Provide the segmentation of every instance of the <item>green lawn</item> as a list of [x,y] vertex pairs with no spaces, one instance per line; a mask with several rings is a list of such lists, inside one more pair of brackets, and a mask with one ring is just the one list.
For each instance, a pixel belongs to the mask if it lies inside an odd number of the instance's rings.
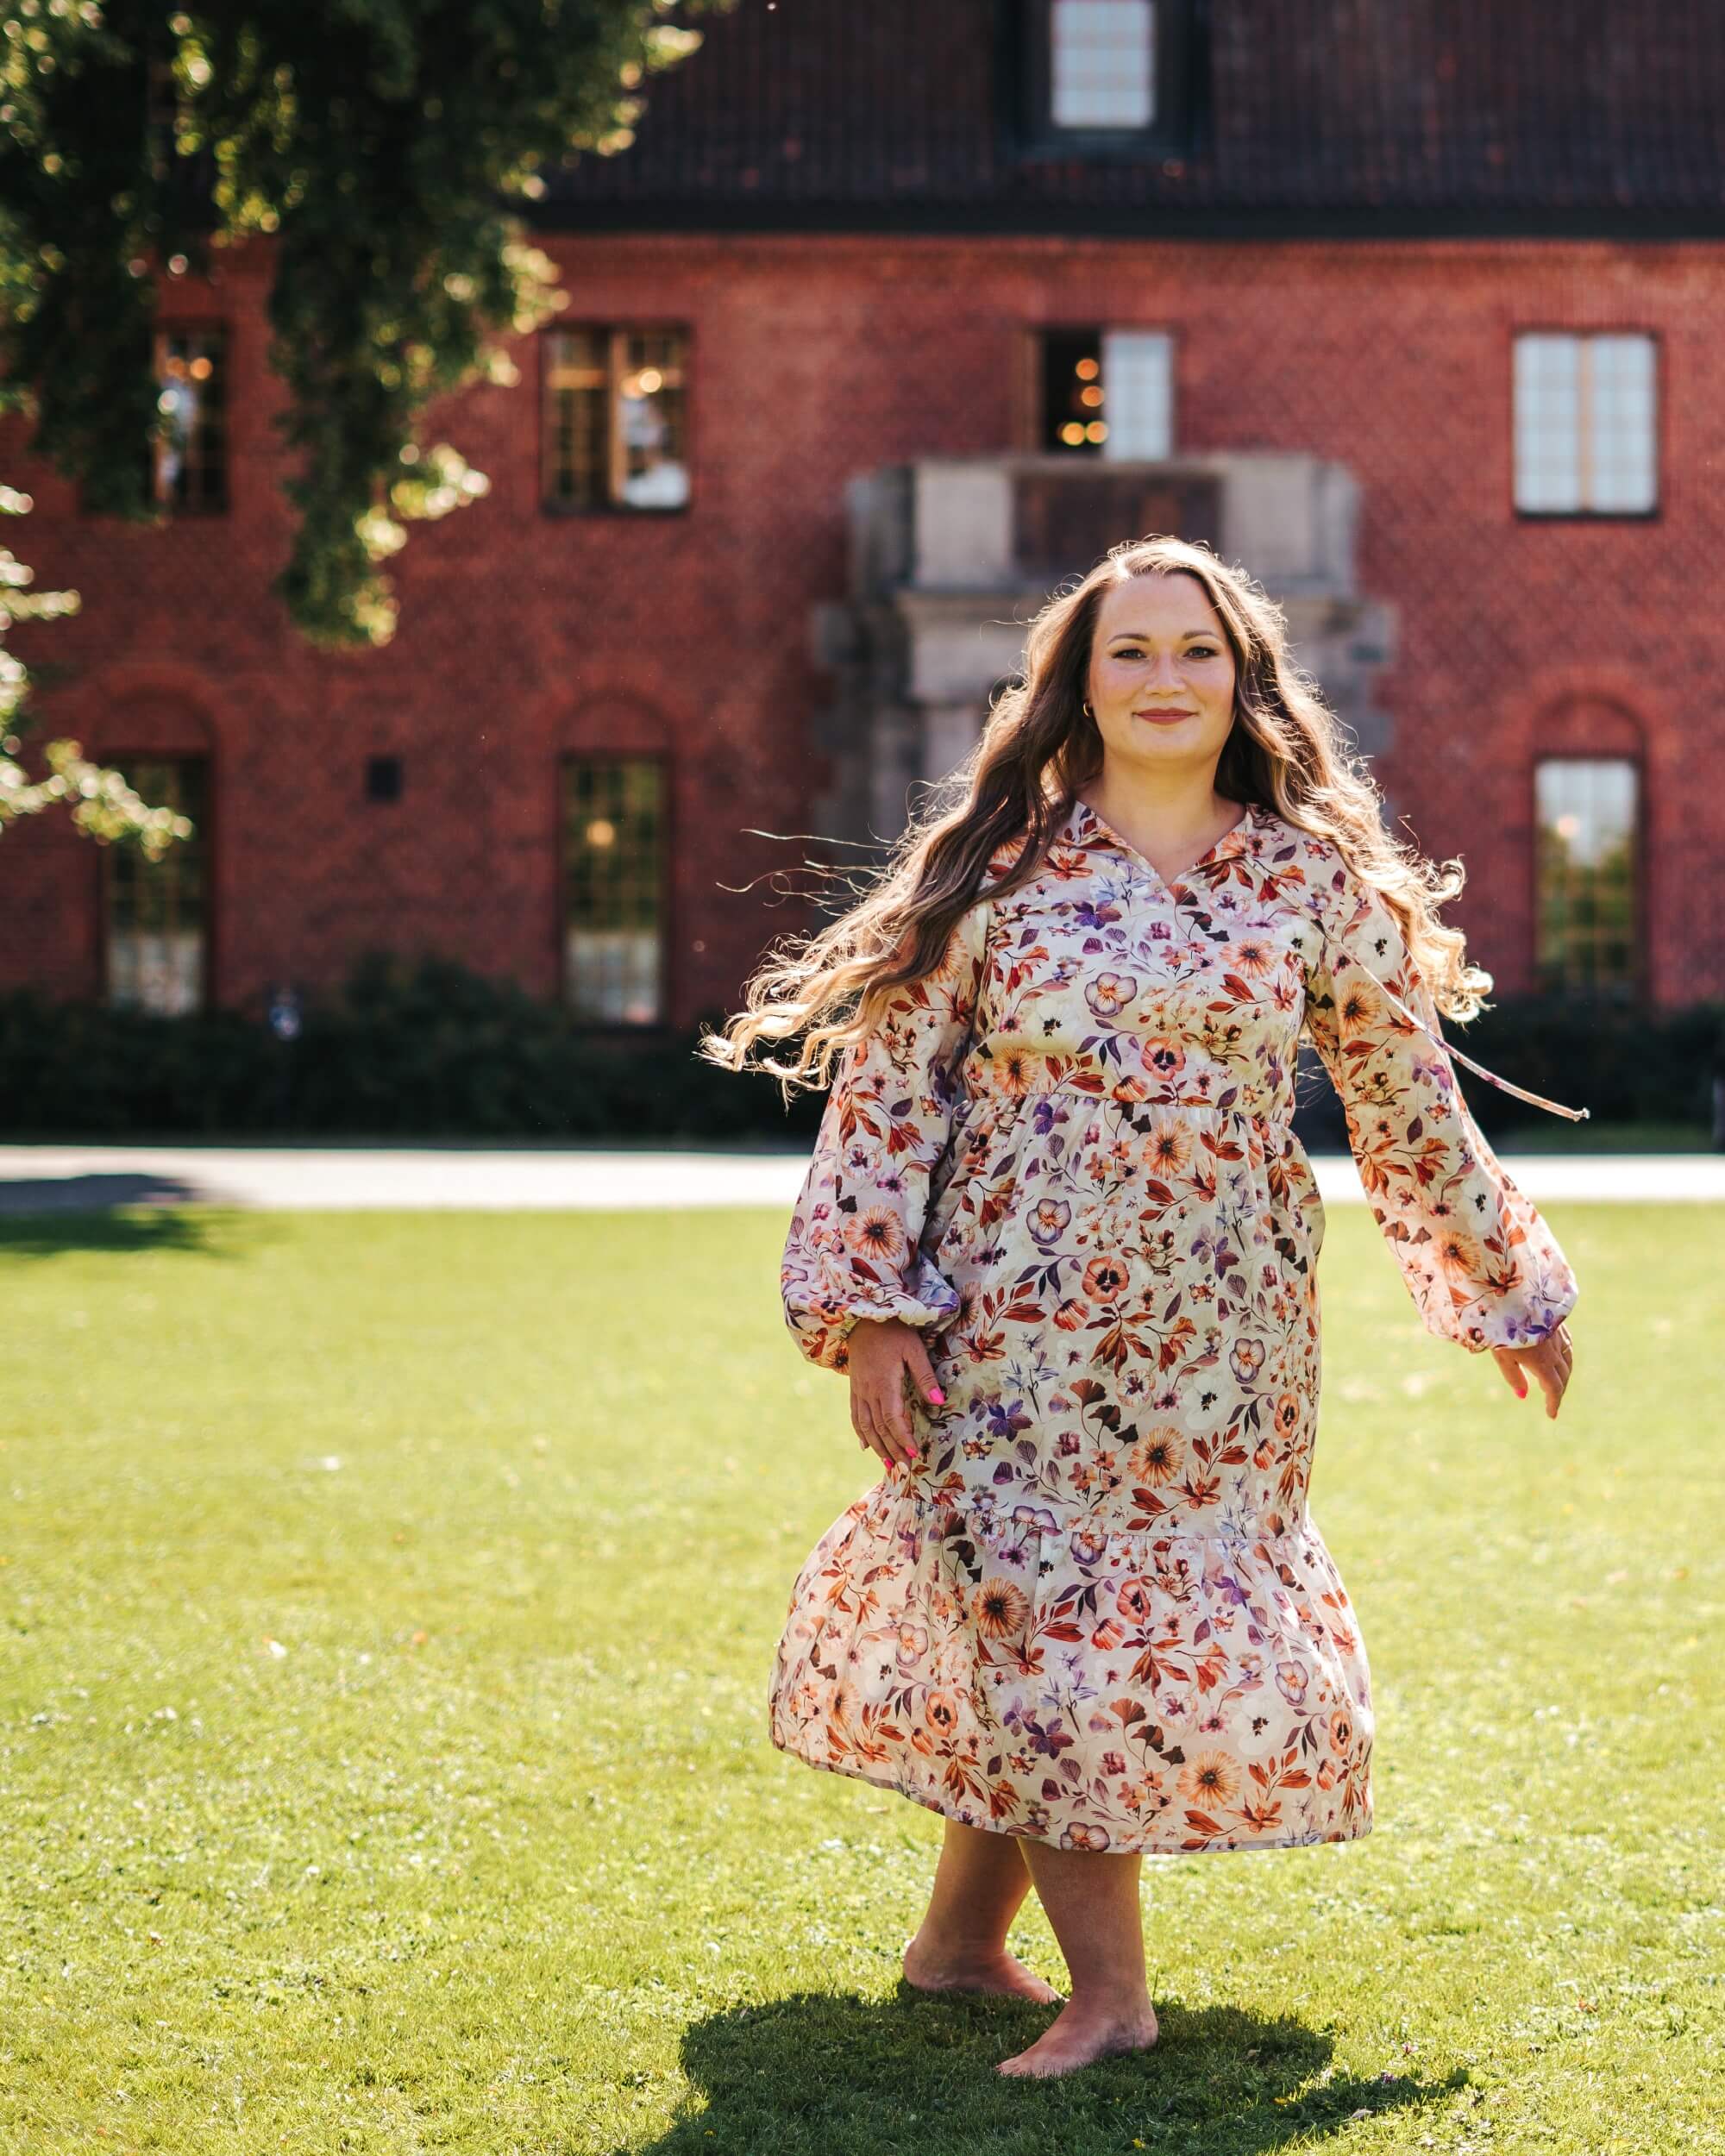
[[[800,1362],[778,1312],[776,1213],[262,1216],[214,1210],[0,1221],[9,1367],[0,1400],[0,1605],[5,1621],[0,1783],[0,2146],[9,2151],[460,2152],[494,2156],[1053,2155],[1290,2148],[1702,2152],[1725,2134],[1725,1915],[1721,1904],[1724,1481],[1717,1407],[1725,1209],[1574,1206],[1549,1213],[1582,1281],[1576,1381],[1555,1425],[1478,1360],[1426,1335],[1367,1215],[1333,1206],[1324,1259],[1327,1400],[1313,1507],[1355,1594],[1377,1694],[1377,1831],[1358,1844],[1151,1860],[1144,1897],[1159,2046],[1051,2083],[997,2076],[1051,2010],[905,1994],[897,1957],[920,1911],[941,1822],[906,1801],[777,1755],[763,1727],[770,1657],[796,1566],[870,1471],[849,1431],[842,1381]],[[1013,1944],[1057,1984],[1064,1967],[1032,1897]]]

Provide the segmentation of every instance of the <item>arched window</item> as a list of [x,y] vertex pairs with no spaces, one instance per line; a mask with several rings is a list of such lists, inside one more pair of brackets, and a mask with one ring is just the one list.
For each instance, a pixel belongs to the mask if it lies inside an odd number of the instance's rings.
[[564,997],[575,1015],[602,1024],[648,1025],[665,1022],[666,883],[668,868],[665,766],[659,757],[568,755],[562,761],[562,917]]
[[129,844],[116,843],[102,848],[104,963],[108,1001],[116,1006],[172,1016],[204,1008],[208,993],[209,766],[204,755],[187,755],[119,759],[118,768],[147,802],[189,816],[194,825],[191,837],[175,842],[155,861]]
[[1635,760],[1620,756],[1562,755],[1542,758],[1535,766],[1536,852],[1536,979],[1540,988],[1551,992],[1635,993],[1640,987],[1640,770]]

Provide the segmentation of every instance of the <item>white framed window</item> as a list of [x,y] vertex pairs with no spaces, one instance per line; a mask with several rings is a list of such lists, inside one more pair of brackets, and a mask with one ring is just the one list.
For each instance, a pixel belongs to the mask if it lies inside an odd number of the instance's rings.
[[211,324],[157,328],[154,333],[154,362],[162,429],[149,445],[149,496],[157,505],[176,514],[220,514],[229,508],[227,433],[228,338],[224,324]]
[[1102,452],[1107,459],[1161,460],[1172,456],[1173,338],[1168,332],[1120,329],[1103,332],[1101,370],[1107,429]]
[[562,953],[565,1001],[582,1019],[623,1025],[663,1023],[666,857],[666,770],[657,758],[569,756],[561,764],[563,843]]
[[209,761],[200,755],[119,759],[117,768],[146,800],[191,817],[194,832],[153,861],[133,845],[116,843],[101,849],[103,939],[107,1000],[113,1006],[172,1017],[201,1010],[206,1004],[209,940]]
[[1050,116],[1056,128],[1080,129],[1137,129],[1149,127],[1157,117],[1156,0],[1053,0],[1050,16]]
[[1041,407],[1038,444],[1043,450],[1086,453],[1112,460],[1162,460],[1174,455],[1174,338],[1170,332],[1134,329],[1059,329],[1040,332]]
[[1536,973],[1544,990],[1622,991],[1634,989],[1638,974],[1640,768],[1627,757],[1552,756],[1535,765],[1536,891]]
[[1644,514],[1657,507],[1657,367],[1653,337],[1646,333],[1537,332],[1518,334],[1514,352],[1515,506],[1530,513]]
[[670,511],[683,508],[690,498],[687,401],[690,353],[687,330],[589,324],[542,331],[542,505],[547,511]]

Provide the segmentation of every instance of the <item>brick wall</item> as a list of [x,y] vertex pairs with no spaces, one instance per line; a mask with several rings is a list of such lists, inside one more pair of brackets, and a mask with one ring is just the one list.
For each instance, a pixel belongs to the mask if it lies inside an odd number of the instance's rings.
[[[761,881],[810,851],[745,831],[806,832],[826,774],[808,729],[831,688],[810,656],[810,608],[844,589],[844,483],[883,461],[1020,445],[1029,422],[1021,346],[1036,324],[1143,323],[1177,336],[1176,439],[1182,450],[1294,447],[1347,461],[1364,486],[1360,584],[1397,614],[1396,661],[1377,683],[1396,736],[1381,773],[1404,830],[1432,855],[1465,856],[1471,887],[1454,913],[1505,993],[1530,983],[1532,759],[1546,750],[1636,755],[1643,762],[1649,977],[1661,1003],[1725,993],[1725,737],[1711,702],[1725,632],[1705,594],[1725,513],[1717,479],[1725,429],[1725,244],[1433,241],[1299,242],[623,234],[549,237],[574,302],[564,317],[684,322],[692,328],[692,507],[671,517],[549,517],[538,508],[537,365],[518,348],[522,383],[452,399],[434,426],[492,478],[487,498],[413,534],[394,565],[402,625],[387,651],[332,658],[298,643],[267,587],[289,542],[266,344],[263,248],[230,257],[210,287],[172,286],[166,314],[230,323],[232,510],[152,532],[78,515],[70,487],[24,453],[21,422],[0,430],[4,478],[34,494],[37,511],[4,535],[47,586],[78,588],[80,616],[17,633],[52,725],[98,755],[199,749],[213,759],[214,1000],[244,1004],[279,976],[325,983],[365,944],[431,945],[549,995],[558,982],[555,759],[571,749],[647,749],[669,758],[674,848],[669,1015],[730,1002],[766,941],[806,918]],[[1511,336],[1532,327],[1637,329],[1659,338],[1662,506],[1653,519],[1521,520],[1511,505]],[[1,977],[84,995],[99,989],[96,849],[48,818],[0,840]],[[401,800],[364,799],[367,756],[403,757]]]

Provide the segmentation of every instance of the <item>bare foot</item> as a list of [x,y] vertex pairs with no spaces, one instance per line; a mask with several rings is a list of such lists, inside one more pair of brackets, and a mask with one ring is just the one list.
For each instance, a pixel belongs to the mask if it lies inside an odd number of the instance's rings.
[[903,1965],[905,1977],[914,1988],[929,1992],[963,1991],[1019,1996],[1040,2003],[1058,2003],[1062,1996],[1008,1952],[959,1959],[938,1956],[913,1940],[905,1951]]
[[1107,2056],[1151,2048],[1160,2034],[1154,2009],[1146,2001],[1141,2010],[1121,2015],[1118,2012],[1068,2004],[1044,2034],[1025,2051],[998,2064],[997,2071],[1006,2074],[1051,2078],[1068,2073]]

